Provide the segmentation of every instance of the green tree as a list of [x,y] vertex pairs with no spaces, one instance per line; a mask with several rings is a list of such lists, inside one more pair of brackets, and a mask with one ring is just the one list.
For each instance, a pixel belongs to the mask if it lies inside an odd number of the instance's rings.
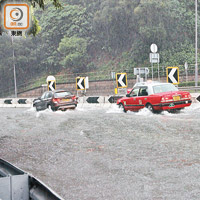
[[73,5],[64,5],[63,3],[63,8],[61,13],[59,10],[55,10],[50,4],[48,9],[44,11],[41,17],[41,11],[36,12],[36,16],[40,16],[39,20],[42,28],[41,33],[39,33],[37,39],[38,49],[40,57],[40,64],[41,68],[46,68],[46,66],[52,71],[58,71],[62,66],[60,63],[61,56],[57,49],[61,40],[65,36],[70,38],[71,37],[83,38],[87,40],[90,38],[91,32],[91,26],[88,20],[92,17],[86,11],[86,9],[81,6]]
[[87,64],[88,59],[87,48],[87,40],[83,38],[71,37],[64,37],[61,41],[59,45],[58,51],[60,52],[62,56],[62,61],[61,59],[60,64],[64,66],[66,68],[71,68],[72,71],[75,72],[83,71],[85,68]]

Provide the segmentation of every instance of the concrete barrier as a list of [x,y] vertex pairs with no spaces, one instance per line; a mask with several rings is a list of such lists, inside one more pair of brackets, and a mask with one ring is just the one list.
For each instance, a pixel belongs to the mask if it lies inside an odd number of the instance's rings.
[[[123,97],[121,96],[85,96],[83,97],[79,97],[78,102],[80,104],[89,104],[87,105],[94,104],[100,105],[107,104],[115,104],[119,98]],[[29,108],[32,107],[34,99],[37,99],[35,98],[22,98],[24,99],[16,98],[7,98],[3,99],[0,99],[0,107],[11,108],[21,108],[25,107]],[[195,103],[199,103],[200,98],[200,94],[198,93],[191,93],[192,98],[192,102]]]
[[9,108],[7,107],[13,108],[20,107],[18,108],[23,107],[32,107],[33,102],[35,98],[6,98],[4,99],[0,99],[0,107],[4,107]]
[[78,101],[79,103],[92,104],[102,104],[109,103],[107,104],[116,103],[119,98],[124,97],[122,96],[85,96],[83,97],[79,97]]
[[199,103],[199,99],[198,101],[199,98],[197,97],[200,97],[200,93],[191,93],[192,98],[192,102],[195,103]]
[[[116,101],[123,96],[85,96],[83,97],[79,97],[78,102],[80,104],[97,104],[101,105],[106,103],[109,104],[118,102]],[[35,98],[22,98],[24,99],[16,98],[6,98],[4,99],[0,99],[0,107],[13,108],[28,107],[32,107],[34,99],[37,99]]]

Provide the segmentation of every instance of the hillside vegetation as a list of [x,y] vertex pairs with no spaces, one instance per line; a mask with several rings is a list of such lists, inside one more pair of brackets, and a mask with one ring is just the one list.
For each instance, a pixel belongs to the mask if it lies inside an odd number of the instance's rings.
[[[41,30],[36,36],[30,35],[25,38],[14,38],[15,59],[17,76],[17,84],[19,89],[25,84],[34,83],[38,78],[45,77],[49,74],[59,74],[66,73],[75,74],[99,71],[123,71],[123,69],[133,71],[133,67],[150,67],[149,61],[150,45],[153,43],[157,44],[160,55],[160,65],[165,66],[183,65],[186,61],[189,65],[195,63],[194,45],[195,41],[195,2],[186,0],[92,0],[59,0],[62,5],[62,9],[56,9],[51,3],[47,3],[44,10],[36,6],[34,9],[35,21],[35,25]],[[13,80],[13,65],[11,40],[9,36],[4,34],[0,39],[0,93],[13,89],[14,85]]]

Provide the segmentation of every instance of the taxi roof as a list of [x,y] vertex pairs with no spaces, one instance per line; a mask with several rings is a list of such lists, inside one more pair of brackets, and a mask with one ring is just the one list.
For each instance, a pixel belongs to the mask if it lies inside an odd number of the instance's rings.
[[158,85],[171,84],[169,83],[163,83],[156,81],[148,81],[146,82],[139,82],[134,85],[134,87],[141,86],[153,86]]

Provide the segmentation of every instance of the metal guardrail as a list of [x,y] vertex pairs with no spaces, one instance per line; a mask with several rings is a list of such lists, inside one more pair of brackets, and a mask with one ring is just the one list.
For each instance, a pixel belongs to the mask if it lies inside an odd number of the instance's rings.
[[200,86],[194,87],[196,86],[189,86],[187,87],[179,87],[178,86],[179,90],[186,91],[192,91],[199,92],[200,94]]

